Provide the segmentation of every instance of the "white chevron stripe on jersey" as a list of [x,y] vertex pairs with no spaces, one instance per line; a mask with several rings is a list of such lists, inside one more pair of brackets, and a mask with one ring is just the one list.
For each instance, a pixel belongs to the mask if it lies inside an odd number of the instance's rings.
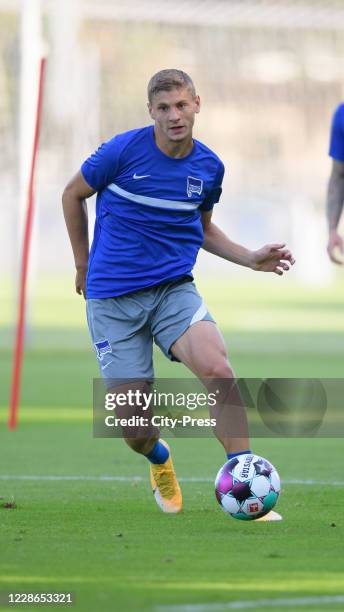
[[198,209],[199,203],[189,203],[171,200],[167,200],[134,194],[130,192],[124,190],[114,183],[107,186],[107,188],[111,191],[118,194],[124,198],[137,203],[142,204],[146,206],[162,208],[174,210],[193,210]]

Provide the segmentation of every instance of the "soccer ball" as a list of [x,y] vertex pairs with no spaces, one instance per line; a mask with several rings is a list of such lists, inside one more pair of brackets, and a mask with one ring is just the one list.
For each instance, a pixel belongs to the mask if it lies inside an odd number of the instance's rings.
[[260,456],[252,454],[243,454],[229,460],[220,468],[215,481],[215,492],[217,500],[224,511],[235,518],[243,520],[253,520],[261,517],[268,513],[276,504],[281,488],[278,472],[270,462]]

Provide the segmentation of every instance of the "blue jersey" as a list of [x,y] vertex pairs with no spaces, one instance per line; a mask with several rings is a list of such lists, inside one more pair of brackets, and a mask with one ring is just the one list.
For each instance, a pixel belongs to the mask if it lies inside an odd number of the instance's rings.
[[329,155],[337,161],[344,162],[344,104],[340,104],[337,108],[334,114],[332,122],[331,134]]
[[93,242],[90,253],[86,289],[87,298],[103,298],[121,295],[190,275],[195,263],[198,252],[203,242],[203,231],[200,211],[211,210],[220,197],[224,168],[223,163],[209,148],[194,139],[192,151],[184,158],[173,158],[164,154],[156,145],[152,126],[119,134],[103,145],[82,164],[81,171],[87,183],[97,192],[96,217]]

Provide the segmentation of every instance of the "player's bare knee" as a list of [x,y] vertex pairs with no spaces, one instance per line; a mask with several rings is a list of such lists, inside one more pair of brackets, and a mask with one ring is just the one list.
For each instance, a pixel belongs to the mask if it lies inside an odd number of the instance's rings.
[[214,379],[230,379],[234,378],[234,373],[229,364],[227,359],[223,357],[219,358],[221,359],[216,359],[205,365],[203,369],[202,376],[204,378],[213,380]]

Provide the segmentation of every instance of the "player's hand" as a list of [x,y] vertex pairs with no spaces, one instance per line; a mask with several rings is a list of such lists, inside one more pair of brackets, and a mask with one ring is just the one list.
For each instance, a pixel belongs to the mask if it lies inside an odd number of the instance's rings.
[[287,249],[285,244],[269,244],[254,252],[253,250],[251,268],[257,271],[272,272],[278,275],[283,275],[284,271],[288,271],[291,265],[295,264],[295,260],[291,252]]
[[330,258],[332,262],[341,265],[344,263],[343,257],[339,258],[336,252],[343,256],[344,254],[344,245],[343,240],[336,230],[332,230],[329,235],[329,238],[327,247],[327,251]]
[[84,299],[86,299],[86,280],[87,268],[83,268],[81,269],[77,269],[75,281],[75,285],[76,291],[79,295],[83,295]]

